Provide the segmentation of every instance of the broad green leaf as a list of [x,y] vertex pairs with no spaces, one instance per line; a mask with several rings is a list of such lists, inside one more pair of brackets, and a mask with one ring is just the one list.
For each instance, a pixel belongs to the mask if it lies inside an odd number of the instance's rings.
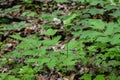
[[120,34],[116,34],[111,38],[111,42],[110,40],[111,44],[115,45],[116,43],[116,45],[119,44],[120,44]]
[[49,29],[43,33],[50,36],[51,36],[56,34],[57,30]]
[[0,34],[5,34],[2,32],[0,32]]
[[44,45],[49,45],[47,46],[53,45],[59,43],[59,41],[61,37],[62,36],[56,36],[58,37],[54,37],[51,41],[50,39],[44,40],[42,41]]
[[16,5],[11,8],[8,8],[4,10],[5,14],[11,13],[15,11],[19,11],[19,10],[22,5]]
[[20,21],[22,22],[15,22],[11,24],[7,25],[3,25],[5,31],[6,30],[19,30],[28,26],[31,26],[33,24],[27,23],[24,21]]
[[81,79],[88,80],[92,80],[92,75],[90,74],[84,74],[81,78]]
[[[38,47],[42,44],[41,43],[37,43],[33,44],[35,43],[29,43],[23,42],[16,47],[19,49],[33,49]],[[35,45],[36,44],[38,45]]]
[[37,63],[41,66],[43,66],[43,64],[49,63],[51,59],[47,57],[42,58],[44,57],[41,58],[43,59],[39,60],[41,61]]
[[40,20],[41,18],[45,20],[53,20],[54,17],[50,14],[40,14],[39,16]]
[[110,14],[108,14],[117,18],[120,17],[120,10],[116,10],[116,11]]
[[80,37],[80,35],[82,32],[82,30],[80,30],[78,31],[73,32],[71,33],[75,36],[73,37]]
[[[17,78],[14,76],[9,75],[8,77],[7,75],[7,80],[19,80],[21,79]],[[4,79],[3,78],[3,80],[4,80]]]
[[36,56],[40,53],[36,51],[38,50],[36,49],[30,50],[26,49],[28,50],[24,50],[23,53],[20,54],[25,56],[26,55]]
[[66,18],[64,25],[65,23],[65,27],[66,26],[70,25],[72,20],[75,18],[76,18],[77,14],[72,14],[67,20]]
[[95,79],[93,80],[105,80],[104,75],[97,75]]
[[107,36],[105,37],[99,37],[95,40],[103,43],[109,42],[111,39]]
[[36,14],[36,12],[32,12],[32,11],[27,10],[23,12],[22,15],[23,16],[34,17]]
[[54,0],[59,3],[68,2],[68,0]]
[[82,2],[82,3],[86,1],[84,0],[72,0],[75,1]]
[[110,22],[110,24],[109,22],[106,26],[107,28],[104,33],[106,35],[112,35],[117,32],[120,32],[119,28],[120,28],[118,24]]
[[111,66],[115,67],[120,66],[120,62],[116,60],[110,60],[109,62],[108,60],[108,65]]
[[94,29],[103,30],[105,27],[106,23],[101,20],[95,19],[90,19],[88,20],[88,24],[90,24],[89,28],[90,27]]
[[24,43],[31,45],[35,47],[39,47],[41,45],[41,41],[39,41],[36,37],[35,39],[31,38],[27,38],[29,39],[25,38],[24,41]]
[[25,61],[28,63],[39,62],[40,62],[40,58],[36,59],[32,58],[30,58]]
[[104,9],[105,8],[107,10],[111,10],[116,8],[116,6],[114,5],[105,5]]
[[69,44],[64,46],[67,47],[67,45],[69,50],[70,48],[70,50],[76,47],[78,44],[77,45],[78,42],[74,40],[73,40],[68,43],[66,44]]
[[88,0],[90,1],[90,5],[95,5],[99,4],[103,5],[104,4],[101,4],[105,2],[101,0],[96,0],[92,1],[94,0]]
[[11,35],[9,36],[15,39],[22,40],[23,40],[25,39],[21,37],[21,36],[17,34],[15,35]]
[[104,10],[103,9],[91,8],[89,10],[88,8],[88,13],[90,13],[92,15],[101,14],[101,16],[104,12]]
[[50,24],[43,24],[39,27],[42,28],[51,28],[53,26]]
[[95,46],[89,46],[88,49],[89,51],[93,52],[98,51],[96,49],[98,48]]
[[51,69],[55,67],[58,63],[58,58],[54,57],[52,57],[50,61],[50,62],[47,63],[47,66]]
[[0,80],[5,80],[8,75],[8,73],[0,73]]
[[102,33],[97,31],[89,30],[87,31],[85,31],[81,32],[81,34],[80,38],[95,38],[102,35]]
[[19,72],[17,73],[23,74],[21,73],[26,74],[24,73],[29,74],[34,73],[33,69],[31,67],[27,66],[23,66]]
[[33,0],[22,0],[26,3],[30,3],[29,4],[33,2]]
[[57,36],[52,39],[53,41],[57,41],[58,42],[60,40],[61,36]]
[[19,9],[22,5],[16,5],[12,7],[15,9]]

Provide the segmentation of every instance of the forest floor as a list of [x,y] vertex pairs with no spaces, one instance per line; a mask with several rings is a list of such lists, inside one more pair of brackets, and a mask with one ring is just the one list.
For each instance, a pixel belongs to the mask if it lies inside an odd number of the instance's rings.
[[[116,27],[120,26],[120,13],[119,9],[120,9],[119,5],[116,6],[112,5],[106,1],[107,5],[100,3],[100,1],[93,1],[87,3],[83,0],[84,4],[80,3],[81,2],[71,0],[67,2],[67,0],[60,3],[59,0],[53,1],[55,0],[22,0],[24,1],[16,0],[1,0],[0,3],[0,80],[13,80],[11,79],[18,80],[94,80],[120,80],[120,42],[119,43],[120,35],[114,38],[118,40],[109,41],[107,37],[111,37],[113,30],[107,30],[110,32],[106,32],[107,26],[115,26],[116,33],[114,34],[120,34],[119,28]],[[103,36],[99,38],[98,36]],[[101,34],[104,33],[106,34]],[[42,69],[41,67],[42,64]]]

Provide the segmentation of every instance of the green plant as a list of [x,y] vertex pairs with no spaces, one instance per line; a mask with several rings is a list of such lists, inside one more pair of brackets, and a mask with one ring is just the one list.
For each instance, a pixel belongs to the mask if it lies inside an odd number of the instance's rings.
[[81,78],[81,79],[88,80],[92,80],[91,77],[93,75],[89,74],[84,74]]
[[[25,80],[29,79],[31,80],[35,80],[35,75],[38,74],[48,74],[52,75],[50,71],[55,70],[55,73],[59,72],[65,75],[75,73],[77,80],[80,75],[79,79],[88,80],[104,80],[109,79],[114,80],[118,80],[120,79],[118,70],[120,65],[120,26],[120,19],[119,2],[116,0],[70,0],[72,1],[64,0],[56,0],[52,1],[48,0],[44,1],[45,0],[22,0],[20,1],[16,1],[20,3],[18,4],[5,6],[6,8],[0,9],[0,13],[4,13],[4,14],[0,21],[0,46],[2,54],[0,52],[0,71],[3,73],[0,73],[0,80],[12,80],[10,79],[19,80]],[[26,31],[26,26],[29,30],[29,26],[33,26],[34,23],[35,29],[35,33],[31,33],[27,34]],[[59,25],[55,23],[54,19],[59,20]],[[65,5],[65,11],[59,9]],[[89,71],[84,72],[81,68],[85,68]],[[11,47],[7,46],[7,43],[11,43]],[[13,19],[17,17],[17,21]],[[36,23],[31,22],[35,20]],[[0,6],[2,6],[2,3],[0,3]],[[6,69],[6,74],[4,70],[4,69]],[[26,36],[22,35],[25,34]]]
[[58,3],[68,2],[68,0],[54,0]]
[[23,2],[30,4],[34,1],[32,0],[23,0]]

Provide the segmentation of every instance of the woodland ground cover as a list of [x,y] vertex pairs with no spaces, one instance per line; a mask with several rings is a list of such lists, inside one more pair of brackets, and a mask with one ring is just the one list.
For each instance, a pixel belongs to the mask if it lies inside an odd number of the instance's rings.
[[0,0],[0,80],[120,80],[120,0]]

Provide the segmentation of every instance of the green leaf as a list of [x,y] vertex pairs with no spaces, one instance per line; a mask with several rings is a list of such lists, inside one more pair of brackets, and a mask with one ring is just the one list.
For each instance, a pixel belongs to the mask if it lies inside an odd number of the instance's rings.
[[111,44],[115,45],[116,43],[116,45],[119,44],[120,44],[120,34],[116,34],[111,38],[111,42],[110,40]]
[[61,3],[68,2],[68,0],[55,0],[56,2]]
[[89,46],[88,49],[90,52],[96,52],[97,50],[96,51],[97,47],[95,46]]
[[19,72],[17,73],[22,74],[22,73],[25,74],[31,74],[32,73],[33,75],[34,72],[32,68],[28,66],[23,66]]
[[0,34],[4,34],[4,32],[0,32]]
[[45,58],[42,58],[40,62],[38,62],[39,66],[43,66],[43,64],[49,63],[51,59],[47,57],[43,57]]
[[5,80],[8,75],[8,73],[0,73],[0,80]]
[[22,0],[26,3],[30,3],[29,4],[33,2],[33,0]]
[[116,11],[108,15],[114,16],[116,18],[120,17],[120,10],[116,10]]
[[102,20],[94,19],[89,19],[88,22],[91,26],[88,26],[94,29],[103,30],[105,28],[106,22],[105,24]]
[[2,26],[5,27],[2,29],[7,30],[19,30],[28,26],[32,26],[31,25],[30,23],[26,23],[25,21],[20,21],[22,22],[15,22],[11,24],[7,25],[7,24]]
[[97,31],[89,30],[81,32],[81,38],[85,39],[86,37],[86,39],[90,38],[92,38],[90,39],[95,38],[102,35],[102,33]]
[[50,36],[51,36],[56,34],[57,30],[49,29],[43,33]]
[[50,61],[50,62],[47,63],[47,65],[49,68],[50,69],[54,68],[57,64],[58,62],[58,58],[54,57],[52,57]]
[[59,41],[61,37],[62,36],[58,36],[54,37],[51,41],[50,39],[44,40],[42,41],[44,45],[49,45],[47,46],[53,45],[59,43]]
[[19,79],[14,76],[9,75],[8,77],[7,75],[7,80],[21,80]]
[[[68,45],[68,49],[72,49],[76,47],[77,45],[78,47],[77,43],[78,45],[78,42],[74,40],[73,40],[69,42]],[[67,45],[64,46],[67,47]]]
[[91,0],[87,0],[91,2],[89,2],[91,6],[92,5],[96,5],[99,4],[103,5],[104,1],[100,0],[93,0],[95,1]]
[[74,0],[72,1],[82,2],[82,3],[86,1],[84,0]]
[[75,18],[76,18],[77,14],[72,14],[69,18],[65,20],[65,26],[66,26],[70,25],[72,20]]
[[113,35],[115,33],[120,32],[118,25],[119,27],[119,25],[115,23],[111,22],[107,24],[106,25],[107,29],[106,30],[104,33],[106,35]]
[[81,79],[88,80],[92,80],[91,76],[93,75],[89,74],[84,74],[81,78]]
[[91,8],[89,10],[88,8],[88,13],[90,13],[92,15],[101,14],[101,16],[104,12],[104,10],[103,9]]
[[112,61],[108,61],[108,65],[111,66],[115,67],[120,66],[120,62],[116,60],[110,60]]
[[34,17],[36,14],[36,12],[32,12],[32,11],[27,10],[23,12],[22,15],[23,16]]
[[107,10],[111,10],[116,8],[116,6],[114,5],[105,5],[104,9],[105,8]]
[[99,37],[95,40],[103,43],[109,42],[111,39],[107,36],[105,37]]
[[28,50],[24,50],[24,52],[20,55],[24,56],[23,55],[25,56],[28,55],[37,56],[40,52],[37,51],[37,49],[30,50],[26,49]]
[[51,20],[49,21],[53,20],[53,16],[50,14],[43,14],[39,15],[40,20],[41,18],[45,20]]
[[24,40],[25,39],[21,37],[21,36],[17,34],[15,35],[10,35],[10,37],[16,39],[20,40]]
[[95,79],[93,80],[105,80],[104,75],[97,75]]

